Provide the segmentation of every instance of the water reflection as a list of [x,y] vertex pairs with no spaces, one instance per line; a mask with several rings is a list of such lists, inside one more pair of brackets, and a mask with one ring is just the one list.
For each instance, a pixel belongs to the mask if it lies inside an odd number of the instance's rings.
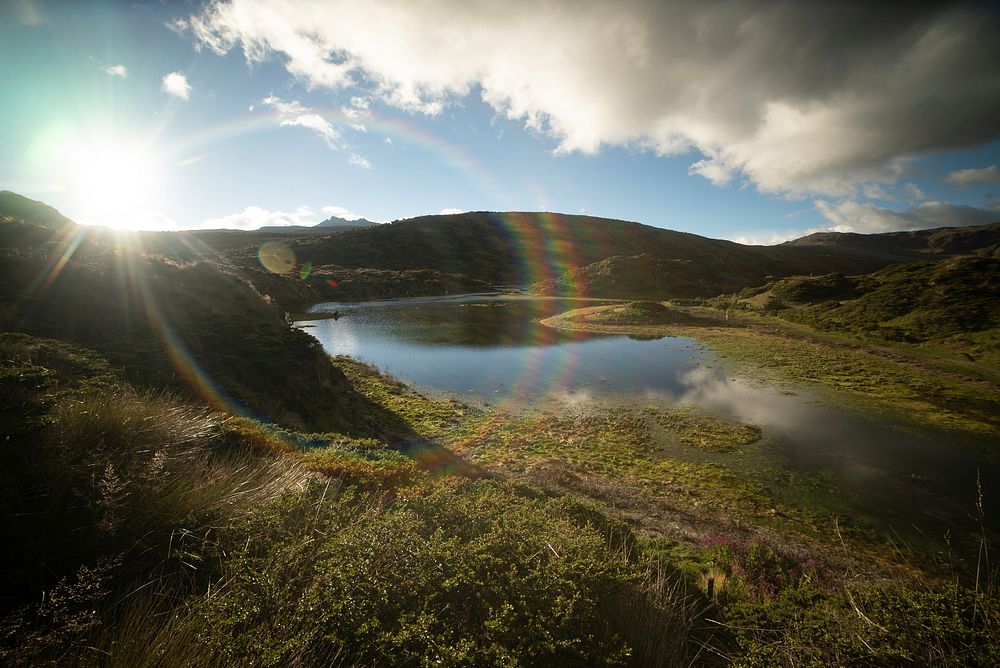
[[[567,300],[512,297],[469,296],[447,299],[425,299],[357,304],[323,304],[313,308],[307,330],[332,354],[348,354],[371,363],[405,381],[513,407],[555,400],[567,411],[625,400],[670,404],[692,404],[716,414],[761,426],[765,436],[760,444],[735,455],[719,455],[719,462],[769,482],[777,494],[787,493],[774,469],[832,476],[843,491],[835,501],[838,507],[853,507],[903,528],[915,524],[939,539],[946,527],[954,533],[974,531],[970,515],[978,469],[984,481],[1000,479],[997,461],[980,450],[958,446],[950,434],[917,434],[877,419],[831,406],[808,393],[784,394],[726,375],[720,361],[696,340],[674,337],[652,339],[556,331],[539,325],[537,320],[581,305]],[[678,452],[676,456],[705,457],[701,452]],[[323,315],[339,311],[338,321]]]
[[776,454],[785,467],[798,471],[833,472],[841,483],[846,484],[865,506],[878,509],[883,519],[916,522],[923,518],[946,515],[953,518],[968,520],[960,523],[965,530],[974,530],[969,513],[976,484],[977,470],[984,480],[1000,480],[1000,470],[996,460],[946,434],[921,434],[875,418],[830,406],[808,394],[788,395],[761,388],[743,380],[729,378],[719,369],[701,367],[682,373],[683,392],[677,393],[647,392],[663,401],[675,401],[693,404],[715,413],[758,425],[767,437],[762,447]]
[[[428,344],[465,346],[483,348],[526,345],[543,346],[595,338],[584,333],[562,331],[537,326],[537,321],[567,310],[570,300],[530,298],[514,295],[464,295],[450,298],[426,298],[346,304],[335,303],[319,304],[311,308],[309,317],[326,319],[335,312],[344,318],[345,329],[355,328],[382,336],[397,333],[412,341]],[[585,304],[596,305],[608,302],[594,301]]]

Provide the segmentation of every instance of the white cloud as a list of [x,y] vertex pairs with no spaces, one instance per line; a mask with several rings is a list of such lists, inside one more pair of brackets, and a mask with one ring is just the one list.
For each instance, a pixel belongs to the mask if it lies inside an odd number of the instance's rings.
[[456,0],[353,2],[345,0],[219,0],[172,27],[220,55],[239,48],[251,63],[278,56],[290,74],[311,87],[343,91],[432,115],[476,90],[497,112],[556,139],[559,151],[592,153],[607,145],[626,145],[665,154],[693,153],[692,171],[718,184],[751,182],[760,191],[795,196],[812,193],[852,197],[867,183],[891,183],[904,176],[910,162],[922,155],[981,144],[1000,136],[1000,90],[995,63],[1000,62],[1000,16],[974,4],[793,2],[672,2],[649,0],[481,3]]
[[902,211],[898,211],[854,201],[847,201],[835,204],[820,200],[814,203],[817,211],[833,224],[835,230],[868,233],[876,233],[942,227],[956,227],[985,224],[997,222],[1000,216],[996,211],[968,206],[935,201],[925,202]]
[[207,229],[231,229],[252,230],[270,226],[292,226],[296,225],[309,226],[314,225],[318,221],[311,219],[316,215],[307,207],[298,207],[295,212],[271,211],[255,206],[248,206],[243,211],[225,216],[204,221],[200,227]]
[[351,97],[351,105],[341,107],[342,114],[348,119],[356,121],[370,116],[369,108],[370,104],[369,100],[358,96]]
[[753,232],[749,234],[736,236],[729,240],[745,245],[774,245],[779,244],[817,232],[842,231],[850,231],[845,229],[839,229],[828,227],[816,227],[808,229],[775,231],[774,230]]
[[311,130],[320,136],[330,148],[336,150],[341,148],[341,136],[331,123],[313,110],[304,106],[297,101],[286,101],[272,95],[262,100],[261,104],[273,108],[279,117],[279,126],[300,126]]
[[167,74],[162,78],[161,91],[177,97],[184,100],[188,100],[190,96],[191,87],[183,73],[175,71]]
[[127,78],[128,74],[127,69],[124,65],[120,64],[116,64],[114,65],[102,68],[105,73],[111,76],[122,78]]
[[970,168],[953,171],[944,179],[949,183],[962,188],[978,184],[1000,184],[1000,172],[995,164],[984,168]]
[[439,211],[439,215],[449,215],[465,213],[467,210],[456,208],[445,208]]
[[361,216],[343,207],[334,205],[322,206],[323,213],[350,221],[359,219]]
[[913,183],[905,183],[904,189],[911,200],[916,200],[921,201],[927,199],[926,195],[918,185]]
[[371,164],[365,157],[360,155],[356,153],[352,153],[349,158],[349,163],[351,164],[367,170],[372,168]]
[[893,195],[880,183],[867,183],[862,185],[860,189],[861,193],[865,198],[870,200],[875,199],[881,200],[890,199],[895,199]]

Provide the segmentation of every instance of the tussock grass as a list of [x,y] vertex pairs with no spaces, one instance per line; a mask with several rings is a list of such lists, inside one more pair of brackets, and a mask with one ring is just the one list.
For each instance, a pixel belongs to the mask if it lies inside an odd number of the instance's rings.
[[46,433],[53,457],[50,461],[79,496],[102,515],[99,525],[112,532],[120,521],[149,529],[152,520],[172,524],[196,514],[210,513],[227,519],[306,481],[309,472],[291,459],[262,458],[249,451],[222,447],[222,416],[206,408],[195,406],[171,394],[121,387],[112,392],[61,402],[52,413],[52,423]]
[[[976,586],[832,576],[804,553],[756,539],[727,537],[684,553],[658,552],[604,506],[581,501],[573,490],[595,477],[623,483],[622,490],[657,490],[691,506],[709,502],[731,512],[762,501],[708,467],[681,466],[648,445],[657,434],[697,448],[721,439],[749,444],[758,432],[692,415],[629,410],[569,419],[547,414],[499,417],[424,397],[359,365],[349,369],[376,408],[418,436],[439,434],[477,459],[527,480],[547,479],[546,492],[515,481],[432,474],[380,440],[333,433],[305,433],[218,414],[177,397],[112,382],[63,392],[21,395],[43,407],[38,427],[13,432],[3,469],[5,529],[21,539],[3,547],[4,571],[18,576],[23,589],[4,595],[45,600],[15,611],[0,622],[0,661],[13,666],[568,665],[686,666],[727,662],[739,665],[868,664],[895,665],[986,665],[997,660],[996,577],[985,549]],[[709,575],[716,581],[713,601],[704,594]]]

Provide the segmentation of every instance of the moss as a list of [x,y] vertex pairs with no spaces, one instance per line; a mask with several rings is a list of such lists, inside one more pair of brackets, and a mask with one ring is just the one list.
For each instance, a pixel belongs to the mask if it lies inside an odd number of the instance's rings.
[[[716,462],[679,459],[668,453],[674,447],[725,452],[759,439],[759,430],[754,426],[733,424],[688,408],[666,409],[625,405],[607,409],[596,409],[570,415],[545,411],[535,411],[513,414],[490,410],[464,424],[455,436],[445,439],[446,445],[469,460],[499,472],[595,498],[619,495],[619,486],[633,489],[652,505],[662,502],[687,507],[728,521],[737,517],[756,518],[768,522],[775,517],[775,502],[764,486],[733,473],[727,466]],[[781,517],[803,516],[794,508],[783,508]]]
[[645,408],[644,412],[653,417],[657,425],[682,443],[704,450],[715,452],[731,451],[758,441],[761,437],[761,430],[758,426],[733,422],[691,407],[679,407],[670,409]]

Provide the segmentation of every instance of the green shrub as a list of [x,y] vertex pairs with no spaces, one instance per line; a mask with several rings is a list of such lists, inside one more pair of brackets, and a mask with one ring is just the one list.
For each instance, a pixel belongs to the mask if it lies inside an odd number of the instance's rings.
[[740,666],[785,665],[968,666],[1000,665],[999,619],[993,601],[965,589],[931,590],[898,584],[869,584],[851,588],[840,594],[821,590],[809,583],[783,590],[777,598],[754,601],[749,599],[726,606],[725,621],[734,631],[739,644],[733,663]]
[[[232,662],[250,665],[314,664],[337,657],[349,662],[412,665],[563,665],[625,662],[630,647],[609,621],[611,610],[623,611],[643,581],[642,572],[609,544],[608,535],[572,518],[555,500],[520,495],[511,484],[485,481],[455,485],[446,481],[433,490],[387,507],[349,495],[336,499],[325,498],[319,486],[254,516],[238,530],[227,531],[218,547],[231,555],[223,578],[225,584],[200,600],[204,638]],[[669,597],[664,594],[656,602],[665,606]]]

